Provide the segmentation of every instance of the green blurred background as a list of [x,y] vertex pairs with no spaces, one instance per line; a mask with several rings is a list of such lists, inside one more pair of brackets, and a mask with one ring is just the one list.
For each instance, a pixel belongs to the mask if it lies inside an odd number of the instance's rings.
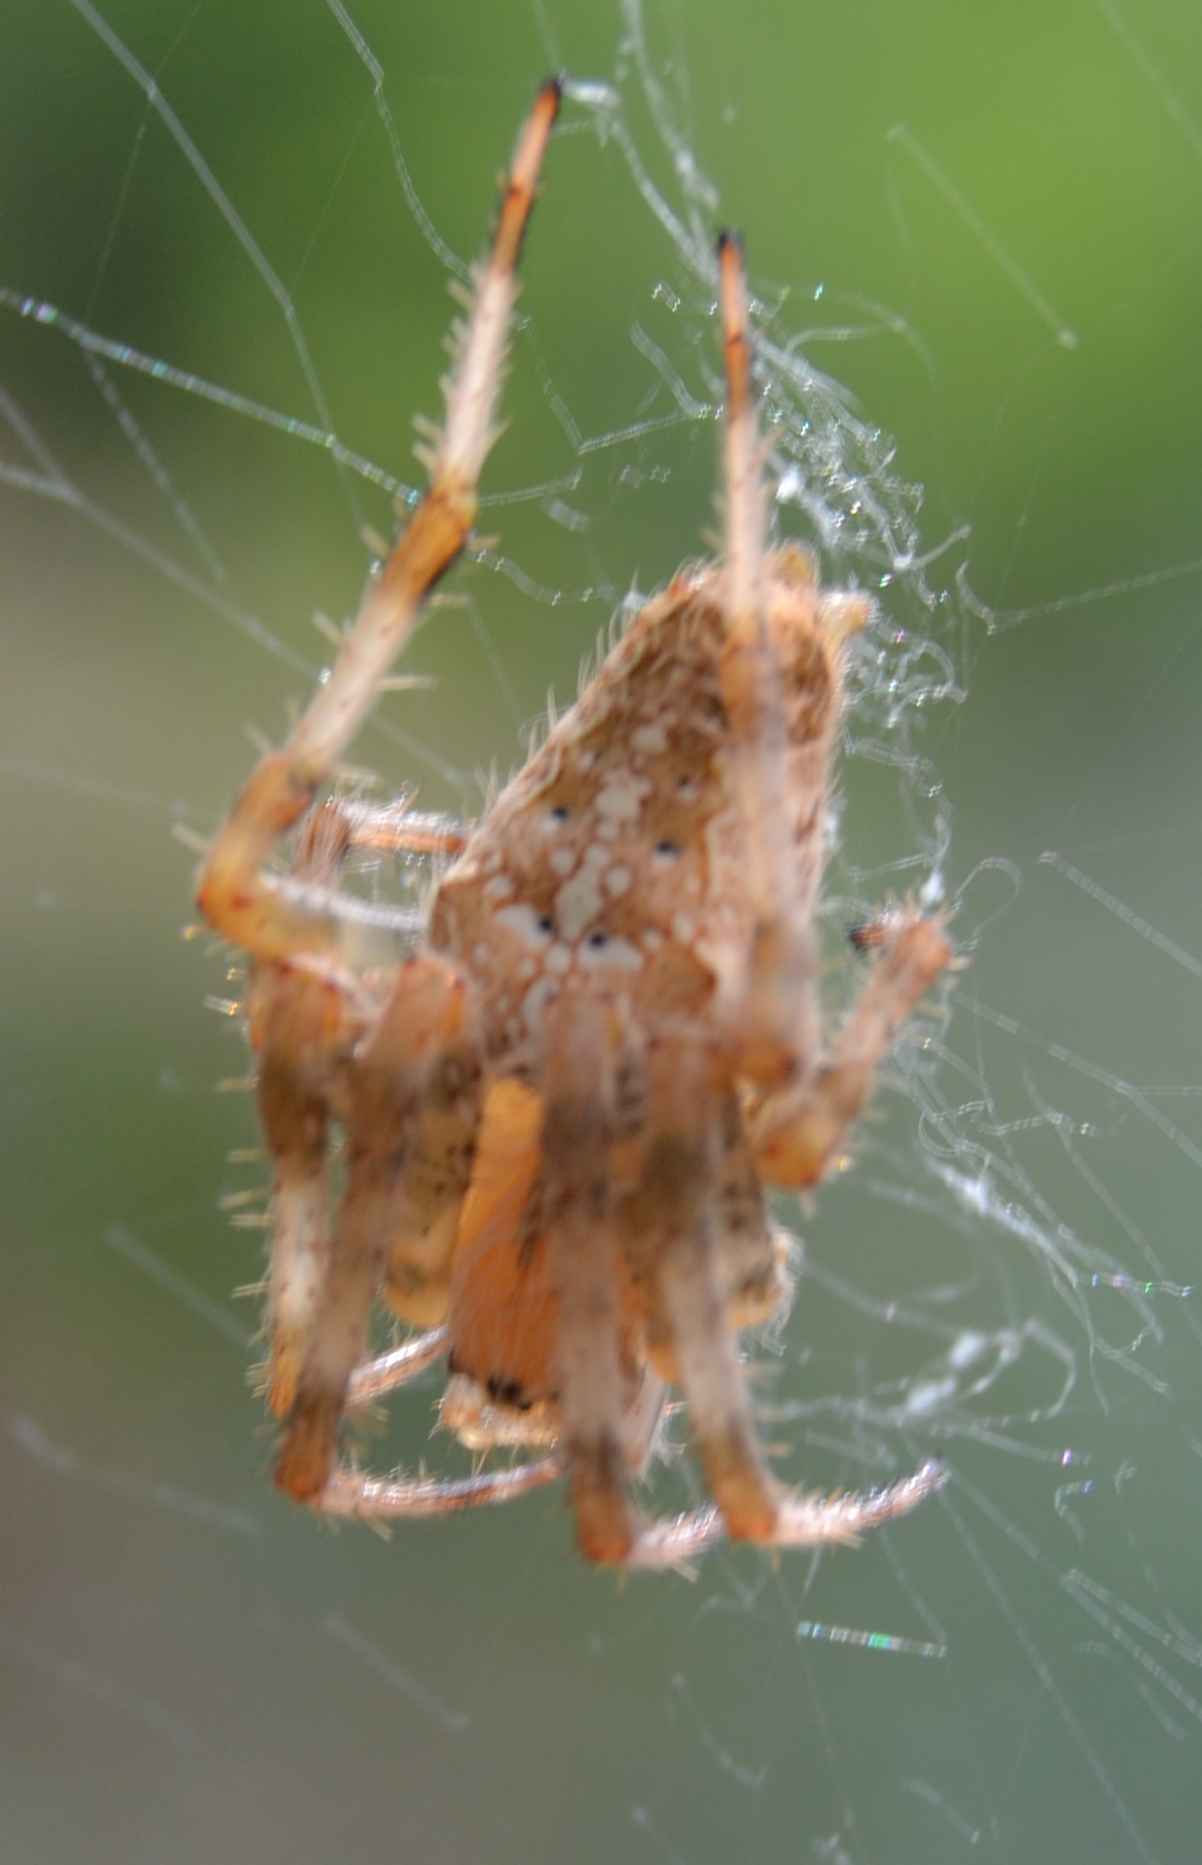
[[[10,0],[0,30],[0,381],[15,404],[0,448],[5,1206],[0,1343],[1,1854],[39,1861],[672,1861],[1186,1861],[1197,1857],[1202,1641],[1198,1297],[1200,1048],[1198,491],[1202,25],[1182,3],[808,8],[598,4],[354,6],[382,83],[324,5]],[[497,557],[468,567],[412,657],[439,691],[390,698],[356,755],[433,806],[471,809],[479,769],[509,766],[550,685],[562,694],[626,588],[662,582],[712,527],[717,347],[707,284],[652,203],[746,232],[781,445],[802,450],[802,495],[780,505],[780,532],[822,545],[828,574],[882,590],[850,729],[831,926],[939,869],[971,967],[896,1063],[851,1173],[799,1220],[808,1248],[797,1308],[761,1396],[786,1469],[825,1485],[873,1480],[937,1449],[955,1472],[945,1498],[857,1553],[819,1561],[714,1555],[695,1581],[614,1582],[575,1563],[559,1497],[395,1534],[328,1533],[272,1496],[268,1438],[245,1386],[261,1240],[217,1209],[255,1176],[225,1158],[254,1139],[248,1102],[213,1090],[246,1066],[239,1028],[202,1004],[229,993],[220,956],[184,941],[191,863],[171,824],[209,830],[251,759],[245,726],[278,733],[323,653],[309,617],[352,609],[390,499],[302,438],[236,410],[238,396],[324,429],[401,480],[411,479],[410,414],[436,411],[449,260],[478,250],[496,175],[538,77],[553,66],[614,87],[614,112],[568,104],[530,246],[505,435],[487,475]],[[12,308],[26,294],[223,391],[219,401],[108,362],[102,378],[61,331]],[[845,487],[813,463],[833,404],[817,389],[813,432],[784,394],[788,344],[847,388]],[[378,1453],[457,1459],[426,1441],[433,1387],[422,1388]],[[943,1656],[812,1642],[808,1622],[923,1641]],[[119,48],[155,79],[197,155],[172,138]],[[919,484],[918,571],[881,547],[886,527],[905,545]],[[397,174],[396,151],[442,247],[426,238]]]

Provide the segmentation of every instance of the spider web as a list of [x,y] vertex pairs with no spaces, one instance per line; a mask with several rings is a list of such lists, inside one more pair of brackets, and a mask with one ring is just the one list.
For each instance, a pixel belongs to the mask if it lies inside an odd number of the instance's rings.
[[[1169,5],[1011,8],[995,20],[924,4],[788,23],[666,6],[392,9],[372,0],[297,9],[63,0],[9,11],[8,202],[0,233],[6,825],[8,1301],[0,1406],[10,1510],[1,1623],[12,1775],[0,1828],[12,1857],[207,1860],[232,1842],[248,1856],[723,1861],[750,1851],[831,1861],[1190,1859],[1202,1705],[1197,1585],[1199,1029],[1198,625],[1194,452],[1202,61],[1194,17]],[[256,1321],[230,1292],[258,1275],[261,1212],[248,1104],[212,1090],[246,1071],[228,983],[180,933],[191,861],[169,829],[209,830],[252,756],[246,726],[277,734],[326,653],[311,615],[344,616],[414,479],[408,419],[435,410],[446,288],[477,251],[494,175],[544,69],[576,73],[532,234],[501,443],[488,469],[482,543],[406,665],[435,685],[388,699],[355,755],[426,807],[468,812],[625,603],[661,584],[712,528],[720,386],[709,249],[728,216],[747,232],[779,533],[817,548],[827,581],[871,589],[881,606],[856,667],[826,909],[832,1011],[855,989],[844,932],[892,894],[945,901],[969,968],[900,1046],[850,1171],[793,1221],[805,1243],[797,1306],[756,1380],[765,1432],[800,1481],[863,1484],[941,1453],[954,1480],[920,1516],[839,1559],[711,1557],[695,1581],[613,1585],[573,1564],[556,1500],[376,1539],[326,1535],[270,1499],[266,1442],[241,1383]],[[426,1388],[404,1402],[378,1454],[434,1457]]]

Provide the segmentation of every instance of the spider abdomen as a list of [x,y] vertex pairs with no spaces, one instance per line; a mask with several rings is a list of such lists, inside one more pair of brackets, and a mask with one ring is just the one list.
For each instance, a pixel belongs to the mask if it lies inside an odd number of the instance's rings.
[[[745,886],[745,838],[728,763],[729,723],[722,693],[721,658],[727,631],[721,571],[707,566],[684,574],[639,611],[573,706],[493,804],[435,895],[430,942],[460,965],[477,988],[490,1062],[535,1071],[545,1012],[567,985],[628,1003],[648,1026],[706,1012],[721,981],[736,971],[751,933]],[[826,768],[838,716],[842,643],[866,613],[858,599],[823,597],[804,554],[792,548],[770,558],[768,625],[781,647],[794,796],[804,799],[793,826],[802,892],[811,897],[820,872]]]

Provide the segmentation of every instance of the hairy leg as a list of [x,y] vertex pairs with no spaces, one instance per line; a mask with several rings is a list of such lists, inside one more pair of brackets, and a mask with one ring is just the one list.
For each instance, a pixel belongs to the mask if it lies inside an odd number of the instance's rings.
[[347,1390],[347,1409],[369,1404],[406,1385],[447,1354],[448,1329],[439,1325],[358,1366],[352,1375]]
[[784,1187],[805,1187],[819,1182],[871,1094],[876,1072],[902,1025],[953,958],[952,948],[939,922],[910,915],[883,930],[872,968],[826,1063],[809,1083],[768,1098],[755,1114],[751,1127],[757,1165],[768,1182]]
[[631,1372],[623,1368],[619,1268],[610,1177],[614,1093],[612,1043],[605,1006],[565,992],[549,1014],[545,1076],[546,1110],[542,1140],[545,1163],[544,1215],[557,1315],[556,1353],[562,1454],[567,1470],[580,1550],[588,1559],[617,1564],[627,1559],[637,1536],[637,1518],[628,1494],[629,1451],[627,1436]]
[[516,269],[541,163],[558,108],[559,86],[546,84],[520,137],[506,185],[489,258],[477,276],[467,325],[456,336],[457,356],[446,387],[446,422],[428,458],[430,486],[378,577],[374,579],[330,671],[281,750],[263,756],[218,833],[199,874],[197,901],[204,918],[223,936],[260,960],[330,962],[339,952],[338,919],[298,907],[262,870],[277,840],[301,819],[331,775],[373,702],[381,681],[412,635],[425,600],[464,546],[475,518],[478,475],[495,434],[495,407],[516,288]]
[[346,1183],[336,1216],[332,1251],[310,1324],[306,1351],[275,1472],[278,1485],[299,1501],[313,1500],[329,1478],[352,1373],[366,1356],[371,1308],[380,1288],[390,1243],[408,1224],[407,1173],[429,1076],[442,1054],[461,1038],[466,1017],[466,987],[447,962],[428,956],[405,962],[372,1032],[361,1042],[345,1085]]
[[765,571],[766,494],[751,382],[746,293],[741,245],[733,235],[723,234],[717,244],[727,390],[724,465],[725,552],[728,622],[720,673],[731,738],[731,769],[747,842],[747,882],[754,922],[747,970],[733,1020],[740,1076],[774,1085],[804,1073],[818,1050],[818,1017],[815,990],[817,964],[796,869],[788,795],[787,736],[780,671],[769,633]]

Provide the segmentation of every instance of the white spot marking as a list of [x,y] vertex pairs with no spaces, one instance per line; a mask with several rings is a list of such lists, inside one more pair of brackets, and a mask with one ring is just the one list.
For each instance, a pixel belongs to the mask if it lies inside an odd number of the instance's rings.
[[561,975],[565,974],[570,970],[572,957],[569,947],[560,942],[552,946],[545,959],[545,967],[547,971]]
[[602,818],[619,822],[637,822],[644,799],[653,789],[651,781],[628,772],[614,772],[598,792],[595,801],[596,810]]
[[514,883],[511,876],[501,873],[486,882],[482,891],[485,898],[491,900],[504,900],[514,892]]
[[656,752],[664,750],[667,744],[667,732],[661,723],[649,723],[636,728],[631,735],[631,743],[634,749],[644,752]]
[[540,948],[544,947],[550,935],[539,925],[539,916],[529,904],[515,904],[499,911],[495,916],[496,924],[513,932],[526,944]]
[[598,914],[602,903],[598,877],[591,867],[586,865],[581,872],[566,882],[557,892],[555,902],[558,927],[564,938],[574,943]]
[[603,947],[593,948],[586,943],[578,952],[578,961],[581,967],[593,970],[610,969],[629,971],[637,971],[643,964],[643,956],[633,944],[624,939],[610,936]]
[[558,987],[554,979],[542,977],[530,987],[523,1000],[523,1013],[527,1028],[533,1035],[540,1032],[544,1013],[548,1003],[554,1000]]
[[566,876],[571,874],[576,864],[576,857],[571,849],[561,847],[552,850],[548,858],[549,864],[553,872],[561,876]]
[[628,891],[633,879],[630,869],[621,865],[617,865],[608,870],[604,880],[605,888],[612,896],[617,897]]

